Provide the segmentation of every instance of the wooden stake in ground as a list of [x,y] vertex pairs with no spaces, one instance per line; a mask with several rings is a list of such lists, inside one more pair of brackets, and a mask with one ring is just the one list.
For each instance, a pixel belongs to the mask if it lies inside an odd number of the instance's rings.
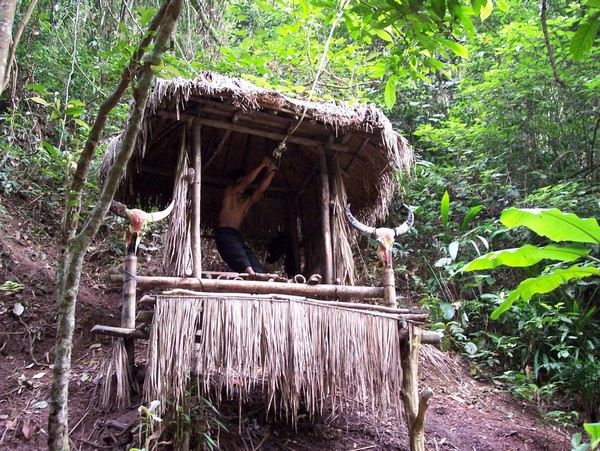
[[401,362],[403,373],[403,388],[402,395],[406,421],[409,433],[410,445],[411,451],[425,451],[424,425],[425,417],[428,406],[428,401],[434,393],[429,389],[425,389],[420,395],[418,384],[418,370],[419,352],[421,345],[421,336],[422,332],[419,327],[410,324],[408,329],[409,335],[408,340],[401,342]]

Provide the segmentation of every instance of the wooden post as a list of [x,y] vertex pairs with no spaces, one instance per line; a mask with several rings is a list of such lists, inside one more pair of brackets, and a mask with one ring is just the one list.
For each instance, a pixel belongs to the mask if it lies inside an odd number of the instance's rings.
[[418,379],[418,372],[419,352],[421,345],[421,329],[413,324],[408,324],[408,340],[401,340],[400,344],[401,348],[401,364],[403,372],[403,388],[402,395],[406,421],[409,433],[410,447],[411,451],[425,451],[424,423],[426,411],[428,407],[428,401],[434,393],[429,389],[425,389],[419,396]]
[[384,269],[383,279],[384,293],[384,300],[386,305],[390,307],[397,307],[396,296],[395,279],[393,267],[391,261]]
[[[123,291],[121,319],[121,327],[128,329],[135,329],[136,307],[137,270],[137,258],[135,254],[131,253],[126,255],[124,262]],[[133,374],[135,359],[135,338],[125,338],[124,343],[128,358],[128,367],[131,375]]]
[[325,284],[332,284],[332,255],[331,238],[330,215],[330,195],[328,169],[327,162],[326,151],[322,147],[321,151],[320,164],[321,188],[321,199],[322,233],[323,243],[321,261],[321,269]]
[[192,166],[194,170],[194,176],[192,184],[192,229],[191,233],[192,255],[192,276],[200,279],[202,270],[201,265],[201,182],[201,171],[202,167],[201,162],[201,125],[195,121],[192,124]]

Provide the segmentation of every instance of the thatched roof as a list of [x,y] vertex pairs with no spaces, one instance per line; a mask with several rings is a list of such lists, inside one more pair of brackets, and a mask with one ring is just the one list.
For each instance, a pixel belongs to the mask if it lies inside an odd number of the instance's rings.
[[[311,102],[290,98],[278,92],[258,87],[246,81],[205,71],[194,80],[175,79],[170,81],[157,79],[147,106],[143,129],[125,178],[116,198],[127,203],[142,205],[154,202],[164,206],[168,203],[172,193],[176,166],[185,124],[197,123],[202,125],[202,198],[203,222],[209,225],[216,214],[223,188],[235,170],[250,169],[266,155],[270,155],[287,135],[287,147],[281,158],[280,169],[265,197],[257,206],[256,220],[246,220],[255,223],[255,229],[273,228],[271,222],[281,220],[282,210],[273,218],[272,209],[294,207],[303,193],[319,185],[319,162],[323,151],[331,162],[335,160],[341,169],[349,201],[362,218],[371,220],[385,217],[395,186],[394,171],[408,169],[414,156],[405,139],[398,135],[385,115],[373,105],[350,106],[336,102]],[[120,144],[118,137],[111,144],[103,162],[103,173],[107,171]]]

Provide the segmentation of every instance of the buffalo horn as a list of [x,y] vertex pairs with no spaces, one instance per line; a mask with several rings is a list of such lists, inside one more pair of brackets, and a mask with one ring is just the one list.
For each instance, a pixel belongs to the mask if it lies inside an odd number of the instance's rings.
[[399,236],[404,234],[413,226],[414,220],[414,215],[411,209],[405,204],[402,205],[407,209],[408,213],[408,217],[406,221],[399,226],[394,229],[395,233],[395,236]]
[[376,228],[365,225],[360,222],[351,214],[350,209],[350,204],[347,204],[345,211],[346,212],[346,216],[351,225],[361,232],[368,235],[374,235]]
[[147,214],[146,221],[149,223],[153,222],[157,222],[165,218],[170,214],[173,209],[174,205],[174,200],[172,200],[168,207],[164,210]]

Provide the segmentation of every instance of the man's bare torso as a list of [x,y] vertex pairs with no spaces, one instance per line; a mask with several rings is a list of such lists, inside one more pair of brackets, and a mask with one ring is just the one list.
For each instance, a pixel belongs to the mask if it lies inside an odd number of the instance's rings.
[[251,205],[251,202],[248,196],[243,193],[239,193],[231,187],[225,188],[221,210],[219,214],[219,219],[218,223],[219,227],[230,227],[239,230],[244,219]]

